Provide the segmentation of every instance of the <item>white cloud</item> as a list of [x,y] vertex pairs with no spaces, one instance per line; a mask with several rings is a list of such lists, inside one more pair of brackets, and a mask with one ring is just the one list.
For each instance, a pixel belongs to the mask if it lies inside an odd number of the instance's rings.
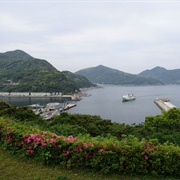
[[10,32],[19,32],[17,33],[26,32],[24,33],[35,32],[42,31],[43,29],[43,27],[39,25],[35,24],[32,23],[34,22],[30,22],[27,20],[22,19],[24,18],[19,18],[14,15],[13,15],[9,13],[0,13],[0,26],[1,30],[3,30],[8,32],[12,31]]

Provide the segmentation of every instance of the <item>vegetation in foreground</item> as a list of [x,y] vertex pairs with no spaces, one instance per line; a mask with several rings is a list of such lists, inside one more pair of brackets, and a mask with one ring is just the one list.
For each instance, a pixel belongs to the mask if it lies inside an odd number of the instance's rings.
[[112,174],[108,175],[104,175],[104,174],[87,170],[71,169],[64,169],[57,166],[46,166],[32,160],[26,158],[20,158],[14,155],[8,151],[3,149],[4,148],[0,147],[0,179],[3,180],[56,180],[157,180],[176,180],[176,178],[168,177],[163,177],[141,176],[132,176]]
[[[33,158],[33,160],[49,165],[59,165],[56,167],[65,167],[70,169],[75,168],[88,169],[95,172],[100,172],[108,174],[129,174],[134,176],[141,175],[149,175],[158,177],[159,175],[175,177],[179,177],[180,159],[179,136],[178,131],[179,127],[180,115],[179,109],[175,108],[164,114],[153,117],[147,117],[145,123],[140,125],[129,125],[113,123],[109,120],[102,120],[99,116],[77,115],[71,115],[64,113],[56,117],[51,122],[46,122],[39,117],[33,114],[30,109],[23,107],[14,107],[4,102],[0,102],[1,107],[0,112],[2,116],[0,119],[0,142],[2,147],[9,150],[15,154],[22,156],[24,158]],[[165,142],[160,143],[157,139],[152,139],[149,137],[159,137],[160,134],[164,137],[158,139]],[[87,127],[83,127],[76,124],[80,122],[86,122]],[[95,134],[96,130],[91,132],[93,124],[96,126],[99,134]],[[72,136],[72,133],[77,133],[77,136]],[[64,126],[66,131],[62,131],[62,130]],[[117,135],[111,134],[115,131]],[[62,134],[66,132],[66,136]],[[170,140],[169,143],[165,141]],[[56,130],[56,133],[52,130]]]
[[[109,176],[98,173],[89,172],[87,171],[73,170],[63,169],[56,166],[45,166],[31,160],[23,159],[21,157],[21,159],[0,148],[0,179],[3,180],[25,180],[23,179],[32,180],[45,180],[43,179],[50,180],[63,180],[67,179],[82,180],[87,179],[85,180],[98,179],[96,180],[105,179],[116,179],[131,180],[132,178],[130,177],[114,175]],[[134,178],[137,179],[139,178]]]

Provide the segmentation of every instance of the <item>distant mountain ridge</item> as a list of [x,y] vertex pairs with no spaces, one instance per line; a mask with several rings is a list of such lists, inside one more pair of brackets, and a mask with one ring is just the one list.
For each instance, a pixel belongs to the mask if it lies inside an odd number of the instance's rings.
[[[9,92],[54,92],[73,93],[79,91],[79,88],[90,86],[93,84],[84,78],[82,83],[81,80],[82,77],[75,74],[76,79],[72,78],[74,73],[71,74],[71,79],[68,78],[68,76],[54,68],[50,63],[45,60],[34,58],[28,54],[21,50],[14,50],[16,51],[11,51],[4,53],[0,53],[0,91]],[[77,83],[81,82],[80,87]]]
[[180,69],[168,70],[162,67],[158,66],[150,70],[146,70],[136,75],[128,73],[101,65],[80,70],[75,73],[71,73],[70,71],[64,71],[60,72],[47,61],[42,59],[38,59],[31,56],[25,52],[21,50],[16,50],[4,53],[0,53],[0,85],[1,91],[8,92],[54,92],[71,93],[78,92],[80,88],[87,88],[95,86],[94,82],[95,83],[105,84],[126,85],[152,85],[175,84],[180,84]]
[[98,65],[100,66],[88,68],[80,70],[76,72],[75,73],[79,75],[85,76],[86,78],[92,82],[96,83],[107,84],[127,85],[155,85],[164,84],[160,80],[151,78],[141,77],[137,75],[135,75],[114,69],[102,65]]
[[137,75],[141,77],[152,78],[157,79],[161,81],[165,84],[180,84],[180,69],[168,70],[162,67],[157,66],[157,67],[154,68],[150,70],[146,70],[142,72],[139,74]]

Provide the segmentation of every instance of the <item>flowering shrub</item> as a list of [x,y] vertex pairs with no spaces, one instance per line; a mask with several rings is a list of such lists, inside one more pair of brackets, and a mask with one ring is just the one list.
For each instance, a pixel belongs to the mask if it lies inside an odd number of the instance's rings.
[[156,140],[146,141],[144,140],[140,141],[136,138],[132,136],[125,137],[120,141],[112,137],[106,138],[99,137],[93,138],[89,136],[83,136],[75,137],[71,136],[67,137],[61,136],[51,132],[44,132],[37,129],[27,127],[6,119],[0,118],[0,144],[8,149],[24,156],[35,158],[35,159],[44,164],[53,164],[62,165],[69,168],[78,167],[91,168],[104,173],[113,173],[130,174],[167,175],[180,176],[180,150],[179,146],[175,146],[172,144],[159,144]]

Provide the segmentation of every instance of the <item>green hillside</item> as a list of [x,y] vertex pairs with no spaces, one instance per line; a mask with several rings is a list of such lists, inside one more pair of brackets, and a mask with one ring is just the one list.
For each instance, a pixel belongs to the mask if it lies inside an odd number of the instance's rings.
[[[54,68],[48,61],[35,58],[20,50],[14,50],[16,51],[11,51],[4,53],[0,53],[0,85],[1,91],[8,92],[55,92],[72,93],[76,91],[80,91],[78,86],[79,82],[76,85],[76,82],[71,79],[67,79],[69,78],[63,73]],[[82,86],[86,87],[86,82],[85,84],[81,83],[81,88]],[[81,81],[77,76],[76,80],[77,80]]]
[[81,75],[75,74],[71,72],[67,71],[62,71],[62,72],[66,77],[74,82],[77,87],[78,85],[78,88],[82,88],[86,87],[87,88],[91,87],[95,87],[96,85],[90,82],[88,79]]
[[150,70],[146,70],[140,73],[139,76],[141,77],[152,78],[157,79],[161,81],[166,84],[180,84],[180,69],[168,70],[162,67],[158,67],[158,66]]
[[96,83],[109,84],[129,85],[153,85],[164,84],[160,81],[155,79],[142,77],[138,77],[137,75],[132,75],[134,74],[127,73],[114,69],[106,67],[102,65],[98,65],[100,66],[79,70],[81,71],[76,72],[76,74],[82,75],[92,82]]

